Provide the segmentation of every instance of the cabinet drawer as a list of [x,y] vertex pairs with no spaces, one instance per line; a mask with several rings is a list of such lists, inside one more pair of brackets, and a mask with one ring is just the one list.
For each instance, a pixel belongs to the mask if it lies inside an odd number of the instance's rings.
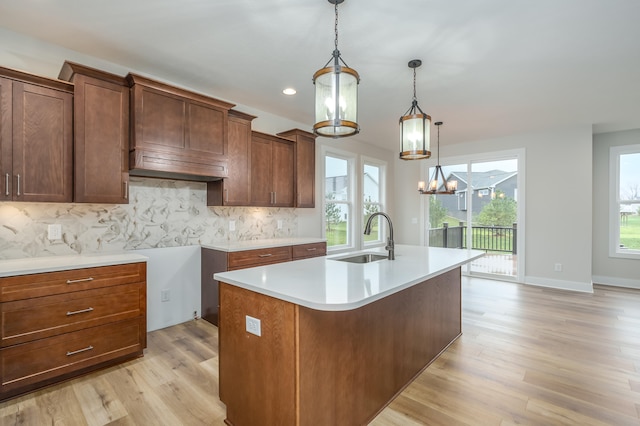
[[296,245],[292,247],[292,254],[293,260],[312,257],[322,256],[326,255],[326,245],[325,241],[320,243],[312,243],[308,244]]
[[136,263],[53,272],[0,278],[0,302],[5,302],[72,292],[131,283],[146,282],[146,262]]
[[285,247],[278,247],[262,249],[250,250],[229,253],[228,262],[228,270],[252,267],[282,262],[290,261],[292,257],[291,252],[291,246],[287,246]]
[[142,317],[78,331],[7,348],[0,349],[0,365],[2,382],[0,386],[0,395],[13,393],[21,388],[41,382],[112,360],[130,355],[142,354],[145,340],[144,335],[146,318]]
[[1,324],[1,346],[3,347],[73,331],[131,318],[139,317],[144,311],[146,289],[144,283],[140,283],[75,292],[64,294],[10,302],[0,304]]

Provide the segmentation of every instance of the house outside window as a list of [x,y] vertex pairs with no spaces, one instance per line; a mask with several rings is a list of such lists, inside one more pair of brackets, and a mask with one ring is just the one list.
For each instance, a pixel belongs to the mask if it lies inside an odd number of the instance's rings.
[[610,257],[631,258],[640,258],[640,145],[629,145],[625,146],[610,147],[610,221],[610,227],[609,238],[610,242],[609,253]]

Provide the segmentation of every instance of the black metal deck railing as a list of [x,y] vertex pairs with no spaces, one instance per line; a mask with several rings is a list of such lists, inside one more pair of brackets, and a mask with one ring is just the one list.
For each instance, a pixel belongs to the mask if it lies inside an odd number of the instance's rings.
[[[472,226],[471,248],[491,252],[501,252],[517,254],[517,223],[514,223],[512,227],[494,226]],[[467,237],[468,229],[462,221],[459,226],[453,227],[448,226],[448,223],[443,223],[443,227],[439,228],[434,228],[429,230],[429,246],[434,247],[459,248],[467,248]]]

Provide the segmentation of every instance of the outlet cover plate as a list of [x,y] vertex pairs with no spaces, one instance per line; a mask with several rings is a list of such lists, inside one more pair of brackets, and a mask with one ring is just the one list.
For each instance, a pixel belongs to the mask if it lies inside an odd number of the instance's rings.
[[62,239],[62,234],[61,225],[59,224],[51,224],[49,225],[48,226],[48,239],[51,240],[58,240]]
[[261,320],[250,316],[246,315],[246,331],[257,336],[261,336]]

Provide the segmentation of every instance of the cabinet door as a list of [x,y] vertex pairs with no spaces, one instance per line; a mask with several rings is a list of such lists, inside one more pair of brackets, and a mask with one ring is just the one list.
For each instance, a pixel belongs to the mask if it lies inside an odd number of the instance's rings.
[[81,202],[122,204],[128,202],[128,162],[129,136],[129,88],[122,85],[82,75],[76,74],[74,78],[75,90],[74,94],[75,142],[75,174],[74,201]]
[[12,105],[11,101],[12,97],[12,81],[4,78],[0,78],[0,166],[1,180],[0,187],[2,192],[0,194],[0,200],[11,200],[13,195],[12,179],[13,175],[12,166]]
[[273,206],[294,207],[294,143],[273,141],[272,146],[273,176]]
[[271,141],[262,137],[254,135],[251,142],[251,206],[271,206],[273,198],[272,189],[273,174],[272,163],[272,154]]
[[224,185],[223,204],[229,206],[245,206],[250,204],[250,191],[249,187],[251,171],[250,166],[251,122],[230,116],[228,122],[228,129],[229,133],[228,144],[228,149],[229,157],[228,161],[229,177],[224,180]]
[[296,145],[296,207],[311,208],[315,207],[315,139],[306,137],[298,137]]
[[179,97],[140,85],[135,85],[133,94],[135,114],[134,148],[147,148],[181,152],[184,148],[186,102]]
[[185,137],[185,148],[195,153],[200,153],[218,158],[227,155],[227,140],[225,136],[226,130],[226,113],[224,110],[206,105],[187,102],[187,127]]
[[13,85],[13,171],[15,183],[14,201],[72,202],[72,122],[72,94],[40,86],[15,81]]

